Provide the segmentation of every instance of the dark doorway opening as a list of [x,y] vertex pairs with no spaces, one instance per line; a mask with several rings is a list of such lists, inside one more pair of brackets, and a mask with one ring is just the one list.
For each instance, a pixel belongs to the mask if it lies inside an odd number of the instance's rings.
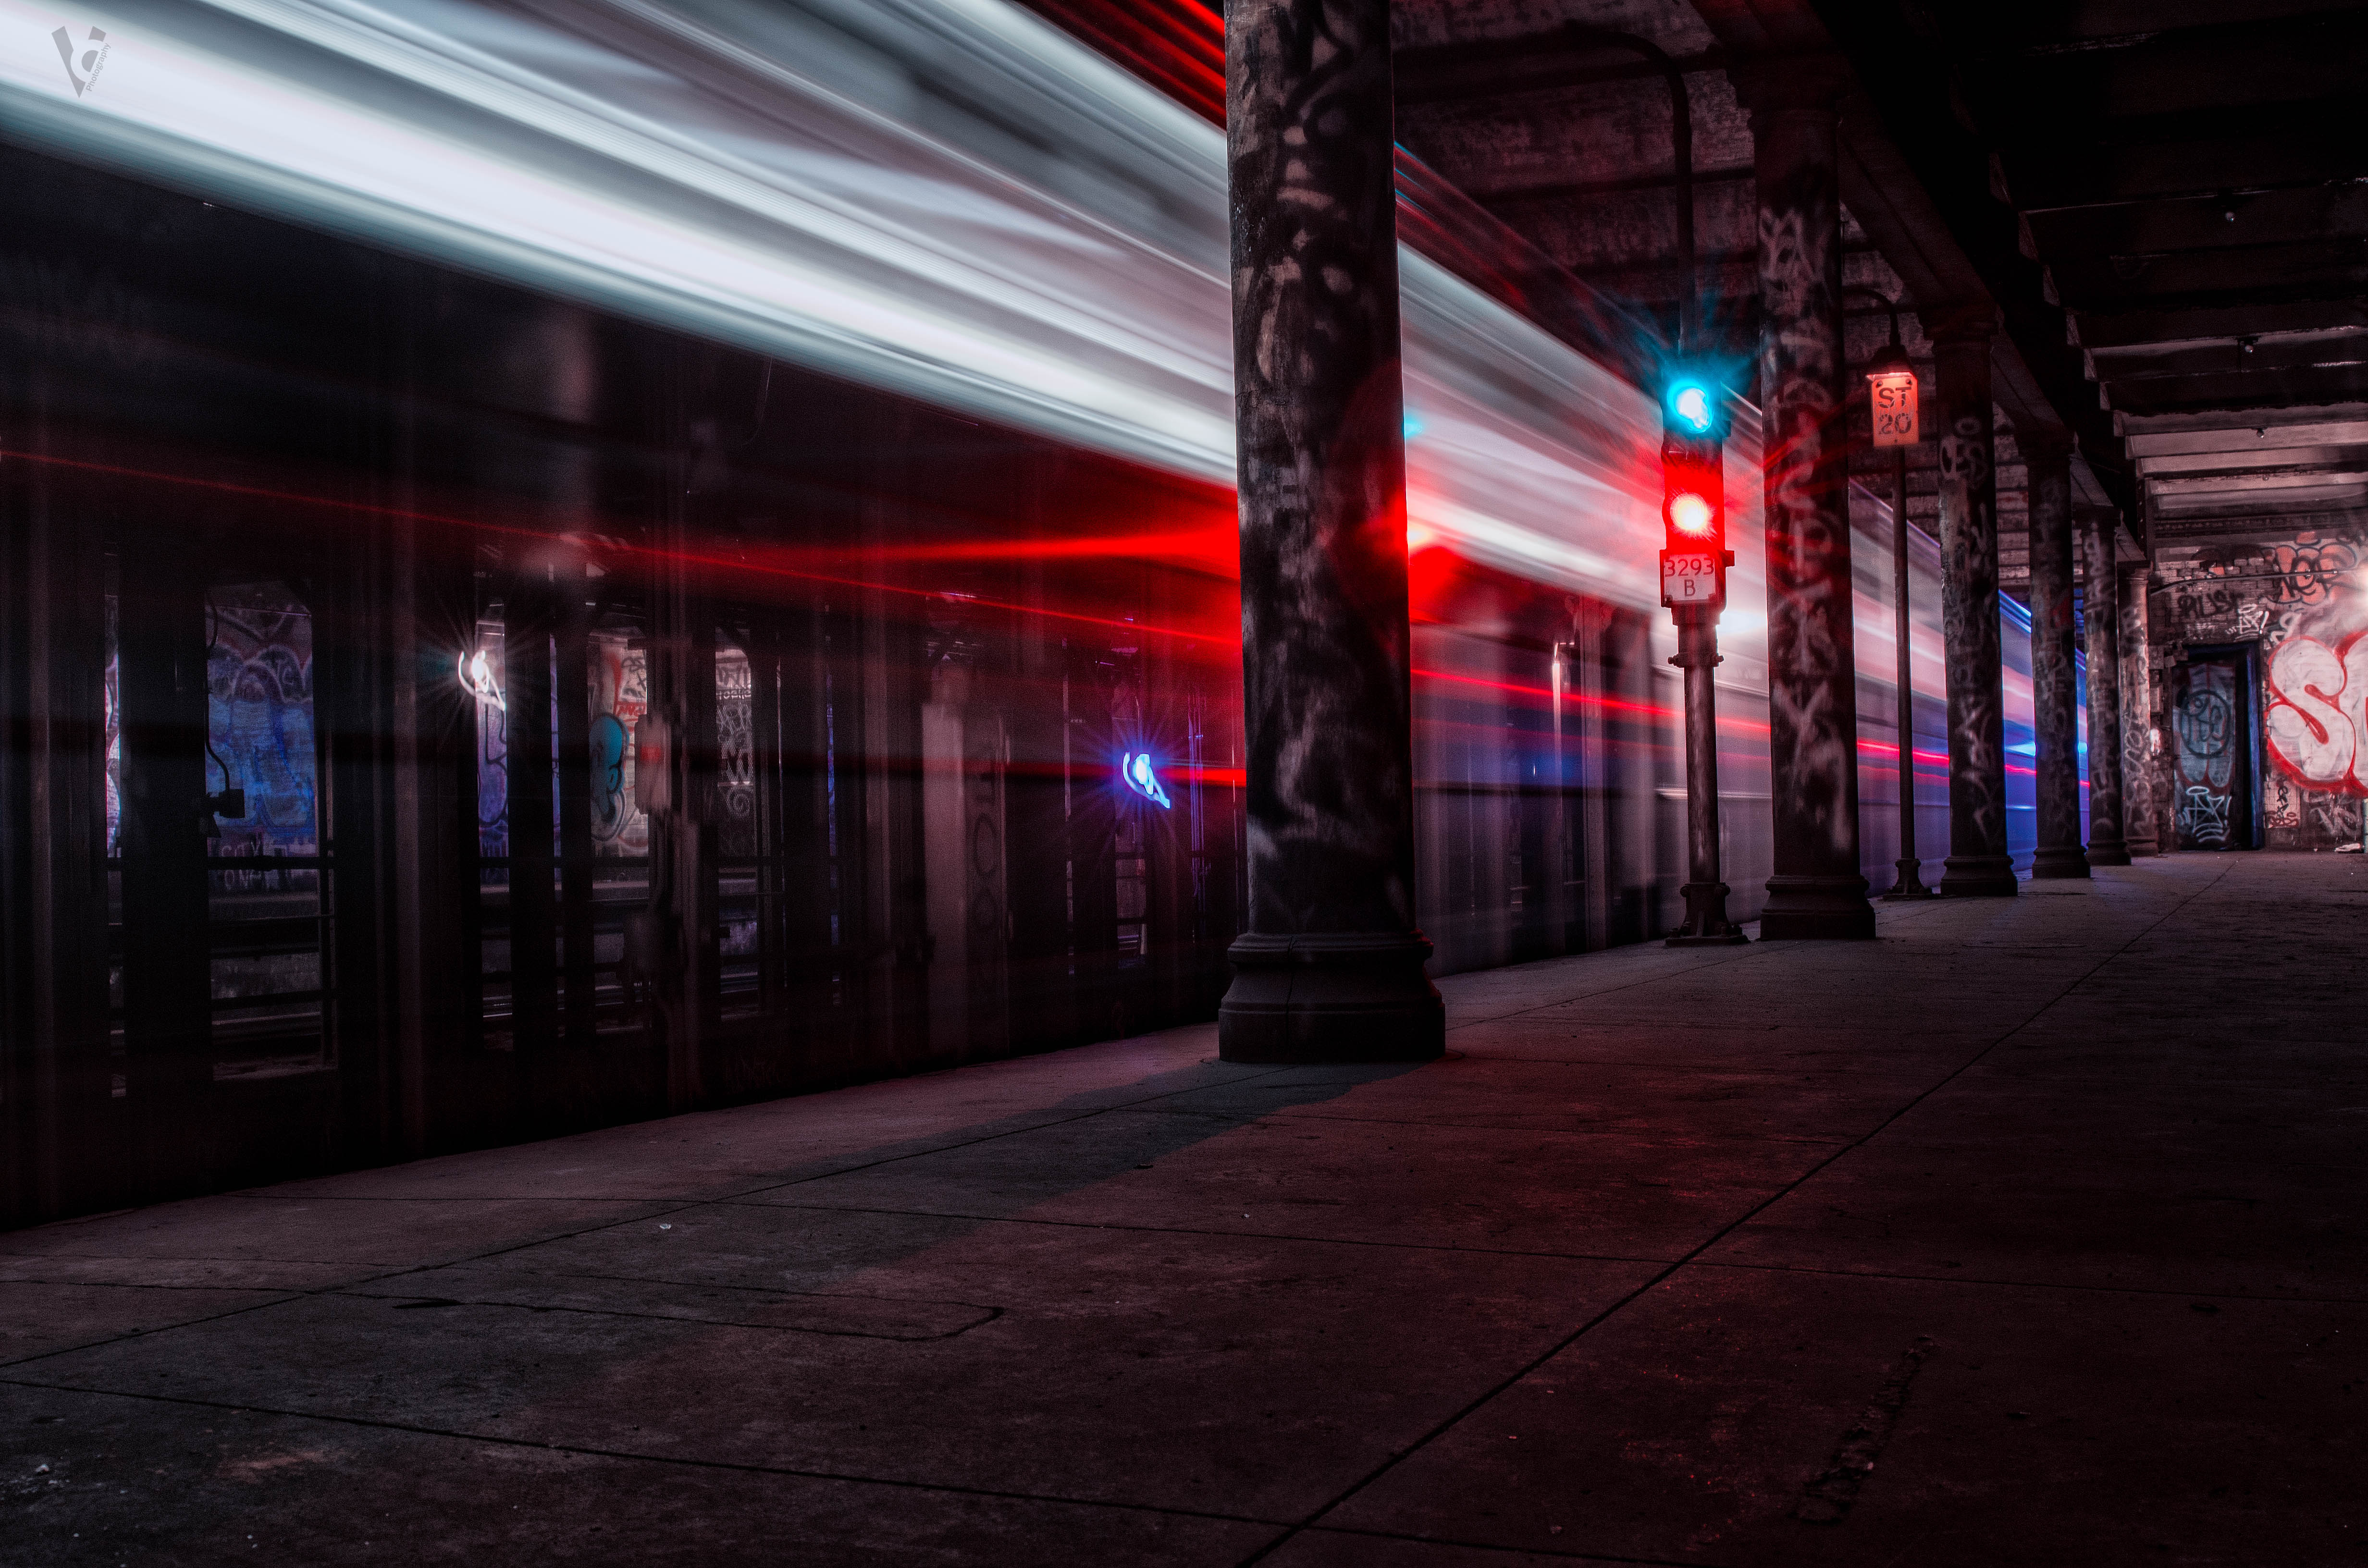
[[2172,812],[2178,849],[2257,849],[2262,842],[2260,795],[2260,652],[2258,642],[2190,646],[2187,659],[2172,672],[2169,695],[2173,753]]

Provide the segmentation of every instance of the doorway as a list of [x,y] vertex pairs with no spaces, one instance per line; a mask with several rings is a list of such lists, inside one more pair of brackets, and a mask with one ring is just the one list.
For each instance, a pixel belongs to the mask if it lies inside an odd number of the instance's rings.
[[2259,643],[2190,646],[2187,659],[2172,672],[2169,695],[2173,744],[2172,814],[2179,850],[2252,849],[2261,846]]

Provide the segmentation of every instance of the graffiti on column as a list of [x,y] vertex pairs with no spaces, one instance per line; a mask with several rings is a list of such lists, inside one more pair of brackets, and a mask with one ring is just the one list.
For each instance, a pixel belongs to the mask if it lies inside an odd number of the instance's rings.
[[2074,863],[2081,846],[2078,699],[2073,622],[2073,548],[2068,449],[2042,433],[2025,440],[2022,450],[2028,471],[2031,633],[2038,857],[2049,875]]
[[1234,8],[1228,33],[1235,344],[1247,741],[1251,754],[1247,830],[1252,930],[1297,933],[1317,919],[1345,929],[1406,930],[1414,922],[1404,477],[1388,27],[1386,0],[1268,0]]
[[1998,678],[2000,654],[1996,588],[1998,571],[1992,435],[1987,409],[1959,414],[1940,443],[1940,481],[1956,505],[1946,506],[1948,568],[1944,577],[1944,615],[1950,623],[1948,678],[1952,722],[1952,810],[1967,816],[1980,842],[1998,854],[2006,851],[2006,823],[2003,787],[2003,722]]
[[2120,804],[2122,830],[2127,839],[2142,840],[2167,848],[2159,837],[2163,814],[2156,799],[2157,768],[2155,708],[2147,632],[2148,588],[2146,573],[2142,568],[2119,582],[2118,641],[2120,751],[2122,758]]
[[[1765,488],[1771,755],[1783,786],[1776,799],[1777,869],[1782,871],[1853,874],[1858,870],[1855,704],[1849,528],[1835,470],[1839,365],[1839,225],[1828,140],[1824,157],[1804,156],[1780,176],[1771,176],[1764,145],[1759,221],[1759,278],[1765,323],[1761,366],[1766,409],[1765,449],[1773,454]],[[1787,864],[1799,849],[1814,857],[1805,863]]]

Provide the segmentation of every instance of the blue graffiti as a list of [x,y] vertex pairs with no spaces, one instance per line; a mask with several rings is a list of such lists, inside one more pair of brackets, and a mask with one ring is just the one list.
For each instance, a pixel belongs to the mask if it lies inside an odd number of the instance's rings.
[[603,843],[619,837],[632,810],[625,792],[624,762],[629,741],[625,726],[613,712],[601,712],[592,720],[588,738],[593,790],[593,836]]
[[1153,763],[1147,753],[1128,753],[1123,756],[1120,770],[1121,779],[1130,790],[1164,809],[1172,809],[1172,801],[1154,770]]

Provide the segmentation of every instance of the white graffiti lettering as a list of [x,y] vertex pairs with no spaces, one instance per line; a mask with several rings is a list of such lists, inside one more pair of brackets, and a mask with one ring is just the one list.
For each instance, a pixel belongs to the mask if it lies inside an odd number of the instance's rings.
[[2269,682],[2272,701],[2265,718],[2268,744],[2277,763],[2307,788],[2368,796],[2368,632],[2354,632],[2334,648],[2308,635],[2293,637],[2278,647],[2271,662]]

